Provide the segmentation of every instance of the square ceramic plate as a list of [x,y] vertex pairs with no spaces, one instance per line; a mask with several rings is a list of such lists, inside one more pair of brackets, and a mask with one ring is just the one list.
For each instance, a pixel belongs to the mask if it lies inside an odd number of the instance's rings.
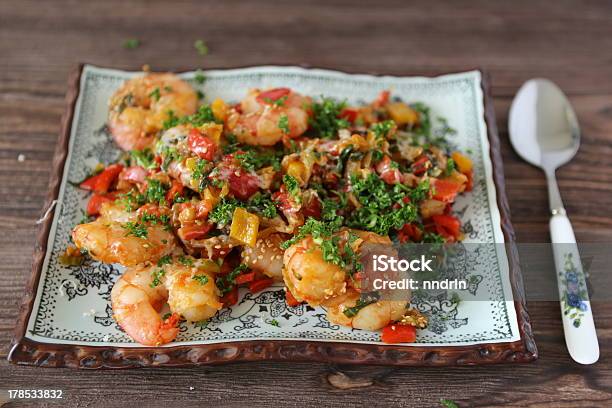
[[70,230],[81,217],[87,195],[68,182],[82,179],[97,162],[107,163],[116,159],[119,153],[106,133],[105,126],[109,98],[124,80],[138,74],[84,65],[72,76],[68,96],[68,105],[56,154],[48,204],[56,203],[42,225],[34,258],[33,274],[9,359],[14,363],[56,367],[119,368],[142,366],[171,366],[271,359],[277,360],[408,365],[450,365],[532,361],[537,355],[524,302],[522,283],[504,189],[499,146],[492,107],[482,71],[470,71],[431,78],[353,75],[332,71],[291,67],[263,67],[207,71],[205,84],[196,84],[194,72],[182,73],[182,77],[204,92],[208,101],[217,97],[237,102],[249,88],[288,86],[302,93],[316,97],[322,94],[355,103],[374,99],[381,90],[389,89],[406,101],[422,101],[429,105],[435,115],[444,116],[457,133],[452,142],[461,149],[471,152],[475,168],[474,190],[454,204],[471,242],[505,243],[507,250],[498,251],[487,258],[488,267],[481,275],[473,291],[503,293],[505,301],[454,303],[445,298],[429,299],[416,306],[430,317],[429,329],[419,332],[416,344],[386,345],[380,342],[380,333],[340,327],[327,321],[324,310],[303,305],[294,308],[286,306],[281,285],[256,294],[241,293],[241,300],[232,309],[223,309],[205,326],[183,322],[177,341],[163,347],[147,348],[133,343],[115,324],[109,304],[110,291],[122,267],[89,261],[78,267],[65,267],[57,261],[69,241]]

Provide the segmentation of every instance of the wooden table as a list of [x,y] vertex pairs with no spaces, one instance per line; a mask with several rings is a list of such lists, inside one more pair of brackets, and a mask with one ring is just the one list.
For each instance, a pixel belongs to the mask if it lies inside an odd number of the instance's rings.
[[[583,129],[583,145],[575,160],[559,172],[560,186],[579,241],[612,242],[612,3],[596,2],[475,2],[461,6],[450,1],[406,5],[403,1],[377,2],[377,6],[323,1],[276,4],[269,2],[144,2],[44,2],[0,1],[0,260],[0,388],[61,388],[69,405],[116,406],[146,402],[149,407],[198,401],[215,405],[376,406],[382,403],[411,406],[438,406],[441,398],[453,399],[461,406],[607,406],[612,405],[612,302],[593,305],[602,351],[600,362],[586,368],[571,361],[565,349],[558,304],[542,302],[528,304],[541,358],[533,364],[486,367],[434,368],[337,367],[324,364],[255,363],[185,369],[156,369],[96,372],[9,366],[6,359],[23,289],[30,272],[30,261],[36,230],[35,220],[41,212],[64,103],[67,74],[79,61],[134,70],[147,63],[156,71],[269,64],[302,64],[358,72],[404,74],[459,70],[479,65],[492,74],[494,100],[503,148],[508,193],[519,242],[545,242],[548,238],[545,180],[539,171],[520,161],[509,145],[506,121],[511,99],[522,82],[533,77],[547,77],[561,85],[576,109]],[[211,54],[200,57],[193,45],[196,39],[206,40]],[[131,51],[121,46],[127,38],[139,38],[143,45]]]

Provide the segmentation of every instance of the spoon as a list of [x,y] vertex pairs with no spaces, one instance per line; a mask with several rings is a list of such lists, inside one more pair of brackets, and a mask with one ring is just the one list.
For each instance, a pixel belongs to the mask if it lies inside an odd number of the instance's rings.
[[509,120],[510,141],[518,154],[529,163],[542,169],[546,173],[551,217],[549,225],[558,282],[564,332],[567,348],[571,357],[577,362],[583,364],[594,364],[599,358],[599,347],[591,307],[586,288],[586,284],[574,233],[562,202],[555,175],[555,170],[570,161],[578,151],[580,140],[580,130],[576,116],[568,100],[558,86],[546,79],[532,79],[523,84],[513,101],[510,109]]

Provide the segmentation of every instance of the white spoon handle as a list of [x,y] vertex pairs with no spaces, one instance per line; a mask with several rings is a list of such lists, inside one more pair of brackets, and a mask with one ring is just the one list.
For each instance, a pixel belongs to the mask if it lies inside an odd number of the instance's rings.
[[595,327],[584,274],[573,230],[569,219],[563,212],[553,214],[550,223],[550,229],[558,281],[563,326],[567,348],[572,358],[577,362],[583,364],[593,364],[598,360],[600,353]]

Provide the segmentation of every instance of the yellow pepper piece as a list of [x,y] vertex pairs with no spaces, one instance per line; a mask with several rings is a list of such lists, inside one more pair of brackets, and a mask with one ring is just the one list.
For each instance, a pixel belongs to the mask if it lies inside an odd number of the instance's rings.
[[223,125],[214,123],[207,123],[197,128],[201,133],[208,137],[218,146],[220,142],[222,131],[223,133]]
[[242,243],[251,247],[255,246],[257,238],[259,225],[259,216],[250,213],[241,207],[237,207],[234,211],[232,219],[232,223],[230,229],[230,237]]
[[408,124],[413,125],[418,123],[419,117],[418,113],[406,104],[401,102],[394,102],[386,105],[386,108],[391,118],[399,125]]
[[228,110],[227,105],[222,99],[218,98],[217,98],[212,102],[211,107],[211,109],[215,118],[219,120],[224,122],[226,120],[227,116],[227,112]]
[[220,199],[220,193],[213,187],[208,186],[201,195],[203,202],[204,200],[209,207],[210,208],[212,208],[216,206]]
[[472,170],[473,166],[472,160],[468,157],[459,152],[456,151],[451,154],[451,156],[460,172],[465,174],[466,173],[470,172]]
[[220,268],[218,264],[214,261],[205,259],[202,259],[198,261],[197,265],[197,269],[200,271],[216,274],[220,272]]
[[286,172],[289,175],[297,179],[301,186],[305,185],[308,180],[308,172],[305,165],[299,161],[293,161],[288,164]]

